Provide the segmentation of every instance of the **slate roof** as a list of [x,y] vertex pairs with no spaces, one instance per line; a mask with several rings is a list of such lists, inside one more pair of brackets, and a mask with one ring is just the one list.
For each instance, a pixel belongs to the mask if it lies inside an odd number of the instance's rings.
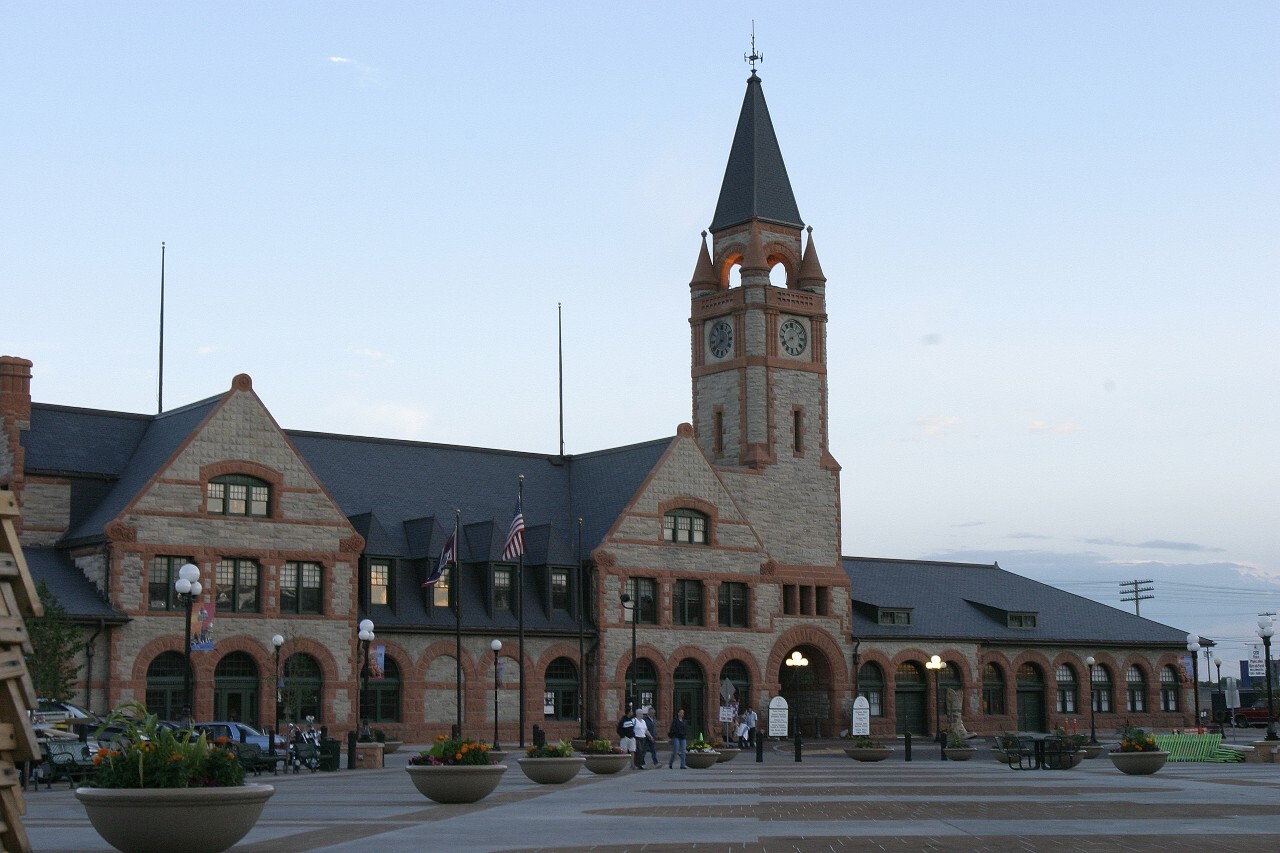
[[[862,639],[962,639],[1026,645],[1043,643],[1108,646],[1129,645],[1185,647],[1187,633],[1001,569],[998,565],[845,557],[842,562],[852,585],[853,613],[853,636]],[[910,626],[879,625],[877,608],[912,609]],[[1008,628],[1007,612],[1036,613],[1035,629]]]
[[126,616],[112,607],[97,591],[96,587],[66,555],[51,548],[24,546],[23,553],[35,583],[45,581],[72,620],[96,622],[102,620],[107,622],[122,623],[129,620]]
[[753,218],[799,228],[803,225],[764,97],[760,78],[753,72],[749,79],[710,231],[715,232],[749,221]]

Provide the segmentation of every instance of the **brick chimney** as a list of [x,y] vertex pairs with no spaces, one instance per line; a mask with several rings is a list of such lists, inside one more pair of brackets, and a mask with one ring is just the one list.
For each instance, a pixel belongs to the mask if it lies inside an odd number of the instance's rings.
[[30,386],[33,362],[19,357],[9,356],[0,356],[0,488],[9,488],[16,493],[20,501],[24,467],[24,452],[19,439],[20,433],[30,428],[31,406]]

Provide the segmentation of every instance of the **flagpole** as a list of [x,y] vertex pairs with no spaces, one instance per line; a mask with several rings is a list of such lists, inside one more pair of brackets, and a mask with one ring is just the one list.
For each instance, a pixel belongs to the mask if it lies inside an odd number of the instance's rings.
[[[165,244],[162,240],[162,258],[160,284],[160,302],[158,364],[158,393],[157,412],[163,414],[163,385],[164,363],[164,325],[165,303]],[[561,453],[563,456],[563,446]]]
[[[525,698],[525,669],[523,587],[524,548],[521,546],[517,571],[517,591],[516,595],[518,614],[519,694],[519,745],[522,750],[525,746],[526,703]],[[518,496],[518,506],[523,514],[522,504],[524,476],[522,473],[519,477]]]
[[582,578],[583,574],[582,563],[582,532],[583,518],[577,518],[577,529],[576,566],[575,573],[577,581],[577,608],[579,663],[579,688],[578,695],[579,703],[580,737],[586,738],[586,704],[585,687],[586,683],[585,672],[585,650],[583,617],[584,599]]
[[450,584],[455,600],[455,676],[456,698],[456,718],[454,736],[456,740],[462,737],[462,713],[461,622],[462,592],[460,588],[460,547],[459,532],[461,511],[459,507],[455,512],[455,526],[453,534],[454,544],[454,569]]
[[558,378],[559,400],[559,448],[561,457],[565,456],[564,425],[564,402],[562,324],[562,311],[561,304],[557,303],[558,336]]

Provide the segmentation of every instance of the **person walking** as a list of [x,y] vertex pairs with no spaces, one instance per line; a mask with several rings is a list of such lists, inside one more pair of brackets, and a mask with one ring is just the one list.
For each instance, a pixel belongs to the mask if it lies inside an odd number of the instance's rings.
[[758,715],[754,710],[748,707],[745,712],[745,719],[749,728],[748,735],[748,745],[754,748],[756,737],[756,730],[758,722]]
[[644,758],[647,747],[646,741],[648,736],[648,731],[641,710],[636,708],[632,722],[632,734],[634,746],[634,764],[637,769],[645,769]]
[[[657,725],[653,717],[654,710],[652,706],[647,706],[643,719],[647,729],[647,739],[644,745],[652,759],[654,767],[661,767],[656,748],[656,741]],[[641,748],[639,744],[637,748]]]
[[632,756],[633,766],[635,761],[636,743],[634,732],[635,719],[632,713],[628,710],[619,721],[616,728],[619,739],[619,747],[625,752]]
[[687,769],[686,760],[688,729],[688,725],[684,718],[684,709],[679,709],[676,718],[672,721],[668,736],[671,740],[672,748],[671,756],[668,767],[673,768],[674,762],[678,754],[681,763],[679,769]]

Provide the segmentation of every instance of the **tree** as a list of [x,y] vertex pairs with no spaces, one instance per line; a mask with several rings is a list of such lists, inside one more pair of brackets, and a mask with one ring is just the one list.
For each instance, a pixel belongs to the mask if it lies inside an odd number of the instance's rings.
[[81,668],[74,660],[82,645],[81,631],[69,619],[66,611],[42,578],[37,585],[37,593],[44,610],[44,616],[26,619],[26,627],[34,651],[25,661],[38,697],[67,702],[73,697],[75,682]]

